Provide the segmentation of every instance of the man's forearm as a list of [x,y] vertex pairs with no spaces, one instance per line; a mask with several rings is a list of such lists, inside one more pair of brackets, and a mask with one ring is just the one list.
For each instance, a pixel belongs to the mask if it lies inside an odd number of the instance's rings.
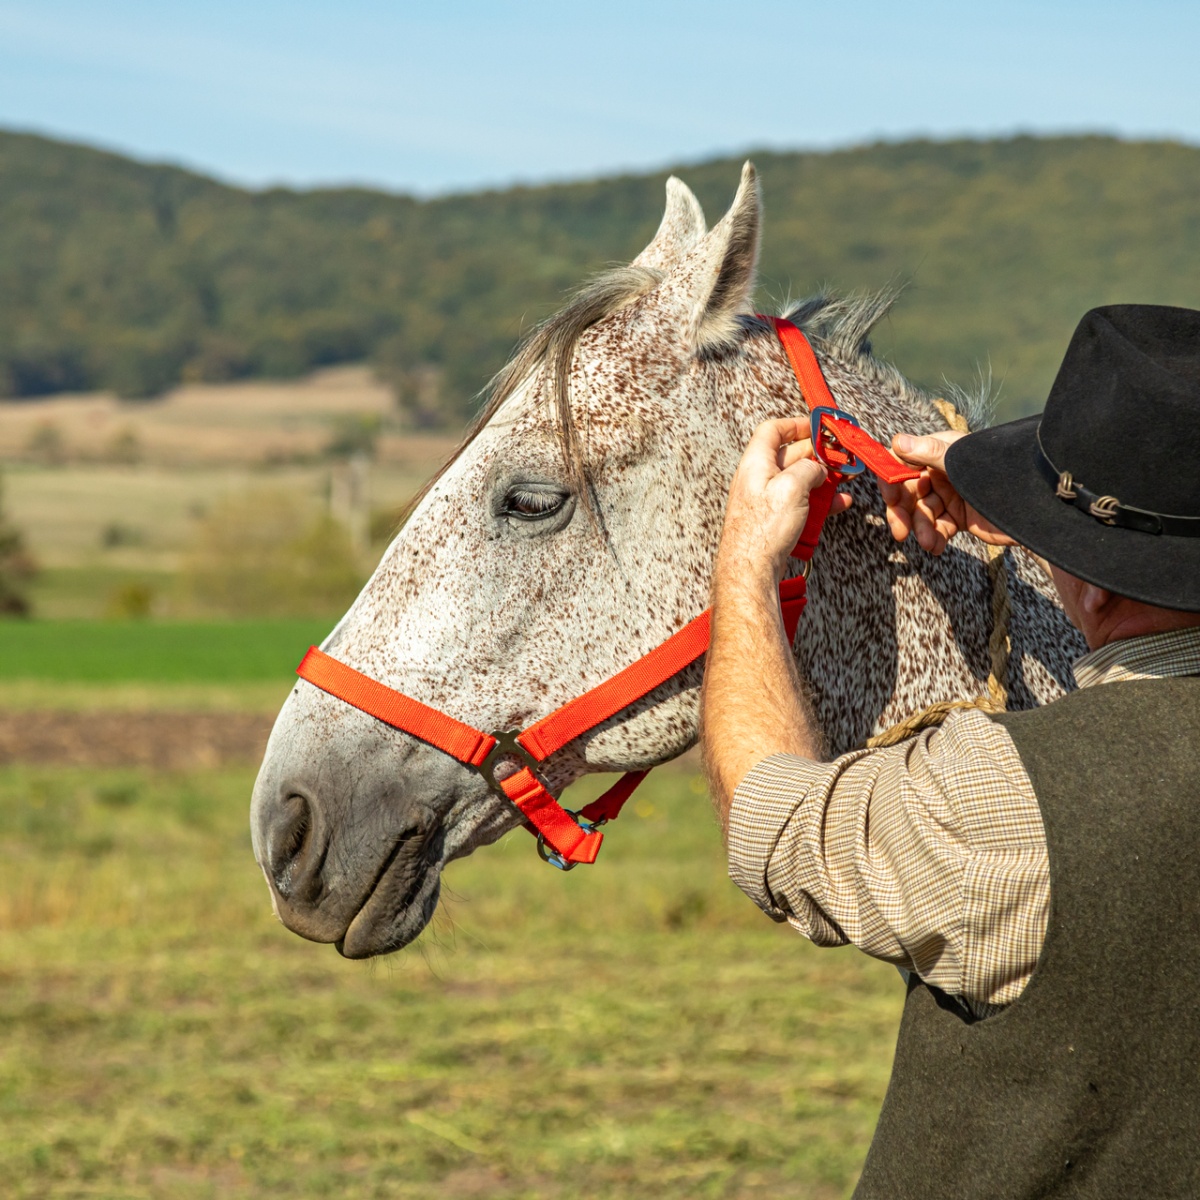
[[739,563],[718,563],[714,578],[711,639],[706,661],[702,698],[704,755],[711,796],[724,832],[727,828],[734,790],[750,769],[774,753],[789,753],[815,759],[820,756],[820,738],[803,693],[782,624],[777,591],[771,578],[748,578]]
[[[827,469],[810,458],[812,450],[807,424],[794,417],[765,422],[755,430],[733,477],[713,579],[711,644],[707,655],[702,703],[702,734],[711,793],[724,833],[727,829],[734,791],[748,771],[763,759],[781,751],[816,758],[819,742],[804,701],[782,625],[776,584],[809,517],[809,494],[827,480]],[[847,496],[834,495],[829,514],[845,511],[851,502]]]

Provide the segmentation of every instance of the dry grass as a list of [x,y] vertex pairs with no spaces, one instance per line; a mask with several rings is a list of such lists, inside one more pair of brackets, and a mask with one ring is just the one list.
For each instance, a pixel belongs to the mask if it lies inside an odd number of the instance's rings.
[[[32,594],[37,614],[57,618],[120,615],[130,608],[130,589],[149,589],[151,615],[168,617],[186,611],[186,600],[173,589],[172,580],[206,516],[228,502],[265,489],[288,496],[315,515],[328,509],[333,474],[340,468],[324,454],[347,418],[380,419],[383,424],[369,476],[365,509],[382,517],[372,523],[380,533],[449,454],[455,439],[442,436],[405,436],[393,431],[392,397],[363,367],[343,367],[291,382],[185,386],[154,402],[125,405],[109,395],[60,396],[37,401],[0,404],[0,464],[4,464],[4,505],[44,571]],[[372,564],[364,555],[363,572]]]
[[[108,394],[63,395],[37,401],[0,404],[0,461],[59,459],[71,463],[107,463],[125,466],[132,461],[175,467],[226,466],[258,467],[320,457],[338,418],[372,414],[385,419],[395,412],[390,389],[376,381],[367,367],[353,366],[325,369],[298,381],[184,385],[153,402],[125,403]],[[453,438],[430,436],[414,437],[385,432],[379,446],[380,461],[395,468],[415,468],[423,475],[454,446]]]
[[[265,487],[298,496],[316,512],[326,505],[331,468],[324,465],[257,470],[237,468],[203,468],[176,470],[148,465],[139,467],[79,466],[56,468],[20,466],[5,471],[5,504],[14,523],[25,532],[31,548],[44,567],[80,568],[90,566],[128,570],[173,571],[194,534],[197,522],[222,500]],[[404,469],[381,465],[371,471],[372,505],[397,510],[413,495],[433,469],[431,458],[424,466]]]

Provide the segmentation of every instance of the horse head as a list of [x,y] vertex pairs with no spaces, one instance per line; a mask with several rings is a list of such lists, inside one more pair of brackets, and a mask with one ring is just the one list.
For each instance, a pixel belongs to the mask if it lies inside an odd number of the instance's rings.
[[[772,330],[751,308],[760,226],[759,186],[748,164],[730,211],[709,231],[692,192],[676,179],[668,180],[666,212],[654,239],[631,265],[602,274],[533,334],[493,383],[490,399],[457,453],[427,488],[362,592],[321,648],[356,669],[480,730],[519,729],[603,682],[665,640],[705,608],[729,479],[756,423],[801,408],[796,383]],[[444,864],[496,839],[523,821],[520,812],[473,771],[419,739],[391,727],[300,680],[276,720],[251,803],[254,847],[281,920],[295,932],[360,958],[397,949],[415,938],[434,913]],[[989,602],[981,549],[972,543],[935,560],[890,543],[874,485],[856,481],[854,510],[832,521],[817,558],[797,650],[832,750],[842,750],[924,702],[973,696],[986,676]],[[871,355],[866,334],[888,305],[886,298],[847,304],[821,296],[788,314],[809,330],[835,396],[875,435],[937,429],[945,423],[929,398]],[[697,663],[562,749],[543,764],[541,779],[555,793],[586,772],[647,768],[679,755],[697,740],[700,667]],[[1013,556],[1013,706],[1027,706],[1056,696],[1068,678],[1073,640],[1034,564]]]

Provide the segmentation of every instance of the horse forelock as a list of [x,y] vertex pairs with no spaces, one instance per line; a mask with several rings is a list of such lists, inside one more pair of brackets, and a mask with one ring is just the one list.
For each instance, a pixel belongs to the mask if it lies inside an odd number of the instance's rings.
[[547,373],[555,430],[570,476],[586,505],[589,492],[586,467],[569,394],[570,367],[580,340],[590,328],[644,297],[663,280],[659,271],[635,265],[613,267],[597,275],[575,292],[566,306],[534,328],[520,344],[512,359],[496,374],[483,391],[484,402],[461,440],[446,462],[411,501],[407,512],[413,512],[427,493],[468,448],[523,383],[540,370]]

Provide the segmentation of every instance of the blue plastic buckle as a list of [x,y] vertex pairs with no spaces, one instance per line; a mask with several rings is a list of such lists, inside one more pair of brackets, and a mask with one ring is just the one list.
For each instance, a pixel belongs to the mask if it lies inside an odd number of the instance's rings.
[[855,476],[865,471],[866,465],[843,447],[851,459],[850,463],[844,465],[832,462],[827,458],[822,445],[822,437],[833,437],[836,441],[836,435],[824,430],[821,422],[825,416],[844,421],[856,427],[860,427],[858,421],[850,414],[837,408],[825,406],[819,406],[810,411],[810,429],[814,456],[831,470],[845,477]]
[[[542,860],[557,869],[565,872],[574,869],[579,863],[568,861],[557,851],[547,847],[544,836],[540,831],[537,835],[537,851]],[[594,833],[607,821],[603,818],[594,822],[589,822],[581,817],[580,812],[572,810],[565,810],[586,834]]]

